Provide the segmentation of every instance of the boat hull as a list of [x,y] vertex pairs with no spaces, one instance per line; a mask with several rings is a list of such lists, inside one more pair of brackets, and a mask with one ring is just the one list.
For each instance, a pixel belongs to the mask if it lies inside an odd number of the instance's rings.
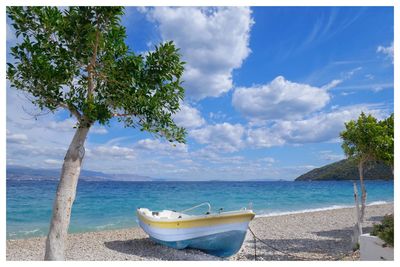
[[228,257],[237,253],[240,249],[244,240],[247,231],[232,230],[234,231],[231,231],[220,233],[179,241],[165,241],[154,238],[150,236],[151,239],[158,243],[177,249],[191,248],[198,249],[205,252],[205,253],[220,257]]
[[238,216],[218,219],[214,217],[209,220],[195,221],[188,222],[180,221],[173,224],[157,223],[150,221],[139,214],[139,226],[149,235],[151,239],[161,244],[177,249],[192,248],[201,250],[209,254],[221,257],[228,257],[238,252],[245,238],[249,222],[254,217],[254,213]]

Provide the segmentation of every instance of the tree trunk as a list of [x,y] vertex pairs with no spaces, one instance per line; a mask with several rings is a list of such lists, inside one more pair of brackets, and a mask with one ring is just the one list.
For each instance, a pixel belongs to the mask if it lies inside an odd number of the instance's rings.
[[364,222],[365,209],[366,205],[367,192],[366,191],[364,181],[363,166],[365,161],[361,159],[358,165],[360,179],[361,193],[361,210],[360,221],[363,222]]
[[360,217],[360,212],[358,196],[358,192],[356,182],[353,183],[354,191],[354,196],[356,212],[356,216],[357,220],[355,224],[355,226],[353,230],[353,240],[352,238],[353,243],[353,245],[352,243],[353,248],[357,247],[357,243],[359,245],[360,240],[359,240],[362,233],[362,227]]
[[65,157],[61,172],[60,180],[57,189],[57,191],[53,206],[53,211],[49,231],[46,242],[45,260],[64,260],[65,245],[70,221],[71,212],[71,208],[75,198],[77,184],[81,169],[82,162],[84,155],[84,145],[86,137],[89,131],[90,127],[81,127],[79,126],[76,131]]

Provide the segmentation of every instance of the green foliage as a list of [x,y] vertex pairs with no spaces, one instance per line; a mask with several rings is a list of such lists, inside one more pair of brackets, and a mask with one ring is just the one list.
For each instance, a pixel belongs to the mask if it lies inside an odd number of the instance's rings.
[[59,108],[65,108],[78,118],[79,123],[85,122],[91,125],[96,121],[102,124],[107,124],[111,118],[116,117],[128,127],[136,127],[172,141],[184,142],[186,133],[184,129],[177,126],[171,118],[180,108],[179,102],[184,98],[184,90],[181,86],[181,79],[184,69],[184,63],[180,59],[179,51],[171,41],[155,46],[155,50],[144,55],[135,55],[125,43],[126,32],[120,21],[124,11],[122,7],[70,7],[63,11],[55,7],[7,7],[7,14],[11,21],[19,41],[10,51],[14,61],[7,64],[7,75],[12,87],[29,93],[34,96],[33,103],[41,108],[53,111]]
[[351,120],[345,124],[346,129],[339,134],[343,141],[342,147],[345,153],[348,157],[358,159],[358,160],[365,159],[374,159],[376,155],[376,150],[378,145],[378,141],[379,135],[381,131],[380,127],[376,119],[371,115],[366,116],[363,112],[356,121]]
[[393,113],[387,120],[379,121],[371,115],[366,115],[363,112],[356,121],[352,120],[346,123],[345,124],[346,129],[340,133],[340,136],[343,140],[342,147],[346,155],[350,158],[364,162],[374,160],[383,160],[389,164],[393,164],[394,146]]
[[376,236],[377,236],[384,241],[386,245],[393,247],[394,245],[394,217],[392,213],[391,215],[387,215],[385,216],[380,224],[375,224],[371,233],[371,235]]
[[394,163],[394,115],[393,113],[386,119],[381,121],[380,124],[383,129],[382,130],[381,141],[378,150],[378,158],[384,161],[388,164],[393,167]]
[[[341,180],[354,180],[358,176],[358,172],[357,161],[349,159],[345,159],[319,168],[314,169],[300,176],[295,179],[297,181],[318,181]],[[393,174],[391,170],[390,166],[381,161],[377,162],[371,161],[366,164],[364,180],[389,180],[393,179]]]

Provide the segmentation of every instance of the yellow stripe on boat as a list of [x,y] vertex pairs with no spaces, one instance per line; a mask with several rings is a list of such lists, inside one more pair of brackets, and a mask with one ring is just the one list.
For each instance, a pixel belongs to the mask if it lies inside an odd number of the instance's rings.
[[137,214],[140,220],[150,226],[160,228],[187,228],[209,226],[221,224],[236,223],[250,221],[254,218],[255,214],[251,212],[242,214],[237,214],[223,215],[213,216],[190,219],[179,219],[172,221],[165,221],[153,220],[145,216],[144,217],[139,211]]

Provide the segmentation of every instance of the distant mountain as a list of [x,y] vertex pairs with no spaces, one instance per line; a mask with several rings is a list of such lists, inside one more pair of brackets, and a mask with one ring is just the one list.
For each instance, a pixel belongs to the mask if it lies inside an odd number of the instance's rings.
[[[6,173],[7,179],[16,180],[58,180],[60,176],[60,169],[35,169],[26,167],[16,166],[7,166]],[[142,176],[134,174],[108,174],[101,172],[86,170],[82,170],[80,176],[80,180],[93,181],[106,181],[110,180],[115,181],[159,181],[163,179],[154,178],[146,176]]]
[[[314,169],[296,178],[295,181],[314,181],[337,180],[358,180],[359,176],[357,163],[353,161],[345,159],[319,168]],[[393,176],[391,168],[381,162],[375,162],[373,163],[369,163],[365,169],[364,167],[364,180],[389,180],[393,179]]]

